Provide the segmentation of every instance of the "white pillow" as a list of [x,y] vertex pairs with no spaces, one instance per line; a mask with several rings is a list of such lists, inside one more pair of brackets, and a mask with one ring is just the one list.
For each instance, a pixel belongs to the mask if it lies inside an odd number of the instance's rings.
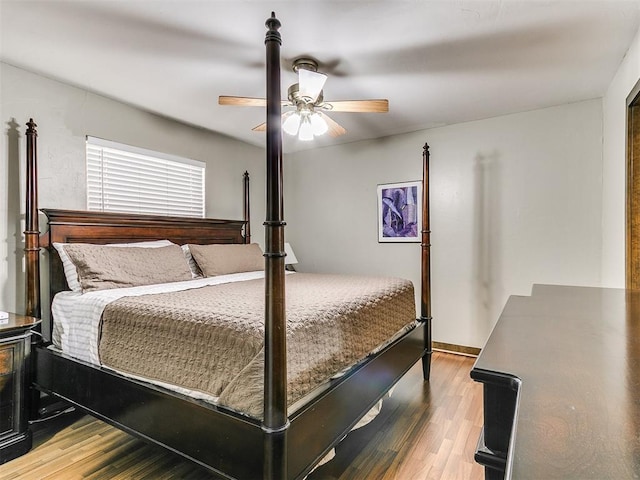
[[[75,266],[66,252],[63,247],[68,244],[64,243],[54,242],[53,245],[57,251],[63,265],[63,268],[69,289],[72,291],[82,293],[82,288],[78,280],[78,274]],[[146,241],[129,243],[111,244],[104,245],[111,247],[129,247],[152,248],[162,247],[175,244],[168,240],[156,240],[154,241]]]

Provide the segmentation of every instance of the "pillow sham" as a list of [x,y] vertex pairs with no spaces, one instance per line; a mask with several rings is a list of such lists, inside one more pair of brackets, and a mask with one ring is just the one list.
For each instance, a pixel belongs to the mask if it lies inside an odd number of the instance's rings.
[[153,248],[125,247],[115,248],[108,246],[88,244],[69,244],[63,247],[76,268],[80,285],[83,293],[91,291],[165,283],[188,280],[192,280],[192,275],[180,246],[175,245]]
[[[82,292],[82,288],[78,280],[78,274],[75,266],[65,251],[64,246],[71,244],[54,242],[53,245],[62,261],[63,269],[69,289],[75,292]],[[115,247],[127,247],[150,248],[156,248],[170,245],[174,245],[174,243],[168,240],[155,240],[153,241],[147,241],[127,243],[108,244],[104,246]]]
[[193,257],[204,276],[209,277],[235,273],[264,270],[264,259],[263,254],[258,244],[223,244],[201,245],[189,244],[189,249]]

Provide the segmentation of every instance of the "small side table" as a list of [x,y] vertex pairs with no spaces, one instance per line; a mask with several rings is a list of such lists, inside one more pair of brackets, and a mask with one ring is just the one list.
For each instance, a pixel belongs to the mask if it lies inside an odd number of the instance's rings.
[[37,318],[9,313],[9,319],[0,319],[0,464],[4,463],[28,452],[32,445],[32,434],[28,427],[27,405],[30,370],[29,361],[31,345],[31,329],[41,321]]

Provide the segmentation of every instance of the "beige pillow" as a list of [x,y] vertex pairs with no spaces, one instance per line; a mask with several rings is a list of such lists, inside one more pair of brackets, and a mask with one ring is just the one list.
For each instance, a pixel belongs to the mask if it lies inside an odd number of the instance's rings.
[[126,247],[113,248],[109,246],[77,243],[65,245],[64,249],[76,268],[79,282],[83,292],[98,290],[191,280],[192,275],[182,250],[180,246],[176,245],[154,248]]
[[[82,288],[78,280],[77,269],[63,248],[70,244],[53,242],[53,246],[57,251],[63,266],[63,270],[66,278],[69,289],[75,292],[82,292]],[[126,247],[149,248],[156,248],[169,245],[174,245],[174,243],[168,240],[156,240],[154,241],[147,241],[127,243],[107,244],[106,246],[117,248]]]
[[259,245],[255,244],[227,244],[197,245],[189,244],[189,249],[198,266],[206,277],[244,272],[264,270],[264,257]]

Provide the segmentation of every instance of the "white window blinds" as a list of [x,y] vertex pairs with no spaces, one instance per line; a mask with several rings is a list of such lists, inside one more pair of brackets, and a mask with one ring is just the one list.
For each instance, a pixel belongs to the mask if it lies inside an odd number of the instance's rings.
[[204,183],[205,163],[189,159],[129,146],[93,137],[87,137],[86,147],[87,167],[87,209],[91,210],[177,216],[204,217]]

